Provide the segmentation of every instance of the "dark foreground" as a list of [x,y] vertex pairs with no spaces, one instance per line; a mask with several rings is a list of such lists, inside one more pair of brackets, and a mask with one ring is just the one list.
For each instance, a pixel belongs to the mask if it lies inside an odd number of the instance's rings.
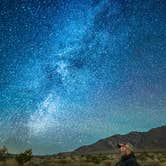
[[[120,157],[118,153],[99,153],[97,154],[61,154],[49,156],[34,156],[28,161],[22,164],[18,163],[17,159],[13,156],[14,157],[9,157],[2,161],[0,161],[0,166],[18,166],[22,165],[27,166],[114,166],[117,161],[118,161],[119,157]],[[142,152],[136,152],[135,154],[140,165],[141,166],[166,166],[166,151],[144,151]]]

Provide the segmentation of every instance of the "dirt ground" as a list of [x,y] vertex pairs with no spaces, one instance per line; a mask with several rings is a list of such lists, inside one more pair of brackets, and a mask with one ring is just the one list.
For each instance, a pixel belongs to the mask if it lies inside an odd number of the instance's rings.
[[[31,157],[33,158],[29,161],[23,164],[25,166],[114,166],[117,161],[119,160],[120,156],[119,154],[105,153],[99,153],[101,154],[97,154],[75,155],[64,155],[62,154],[49,156],[45,156]],[[141,166],[166,166],[166,152],[138,152],[134,154],[137,156],[137,160],[140,165]],[[9,158],[4,161],[0,161],[0,166],[20,166],[19,164],[14,157],[13,158]]]

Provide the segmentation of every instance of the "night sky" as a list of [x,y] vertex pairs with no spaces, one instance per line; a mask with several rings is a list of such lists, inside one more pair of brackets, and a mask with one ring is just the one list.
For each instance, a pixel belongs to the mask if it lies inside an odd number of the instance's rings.
[[151,128],[166,125],[166,0],[0,0],[0,117],[0,146],[4,145],[13,153],[17,153],[32,147],[34,154],[50,154],[65,151],[70,151],[83,145],[93,143],[100,139],[116,134],[123,134],[133,131],[146,131]]

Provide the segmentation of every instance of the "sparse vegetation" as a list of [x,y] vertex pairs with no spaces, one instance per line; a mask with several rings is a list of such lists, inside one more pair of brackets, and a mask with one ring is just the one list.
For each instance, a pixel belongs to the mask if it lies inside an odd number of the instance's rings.
[[[15,156],[16,155],[9,155],[7,149],[4,145],[4,147],[0,148],[0,158],[1,156],[0,166],[114,166],[117,161],[118,161],[120,157],[118,153],[109,153],[89,154],[70,154],[66,155],[62,153],[56,155],[48,156],[32,156],[32,150],[27,150],[24,152]],[[141,166],[165,166],[166,164],[166,151],[153,152],[149,151],[145,151],[141,152],[138,152],[135,154],[140,165]]]
[[31,160],[32,156],[32,149],[28,149],[30,150],[27,150],[24,152],[16,156],[16,160],[17,160],[20,166],[23,166],[24,163]]
[[1,149],[0,147],[0,161],[4,161],[6,158],[8,154],[8,150],[4,145]]

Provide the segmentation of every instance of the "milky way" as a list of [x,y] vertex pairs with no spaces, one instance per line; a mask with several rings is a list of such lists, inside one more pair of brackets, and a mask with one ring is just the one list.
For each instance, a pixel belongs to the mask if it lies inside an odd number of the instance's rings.
[[166,0],[98,0],[59,0],[55,1],[51,0],[0,0],[0,88],[1,92],[0,99],[0,145],[6,145],[10,152],[17,153],[31,147],[34,154],[48,154],[72,150],[82,145],[93,143],[99,139],[119,133],[123,134],[133,130],[142,131],[165,124],[166,114],[166,27]]

